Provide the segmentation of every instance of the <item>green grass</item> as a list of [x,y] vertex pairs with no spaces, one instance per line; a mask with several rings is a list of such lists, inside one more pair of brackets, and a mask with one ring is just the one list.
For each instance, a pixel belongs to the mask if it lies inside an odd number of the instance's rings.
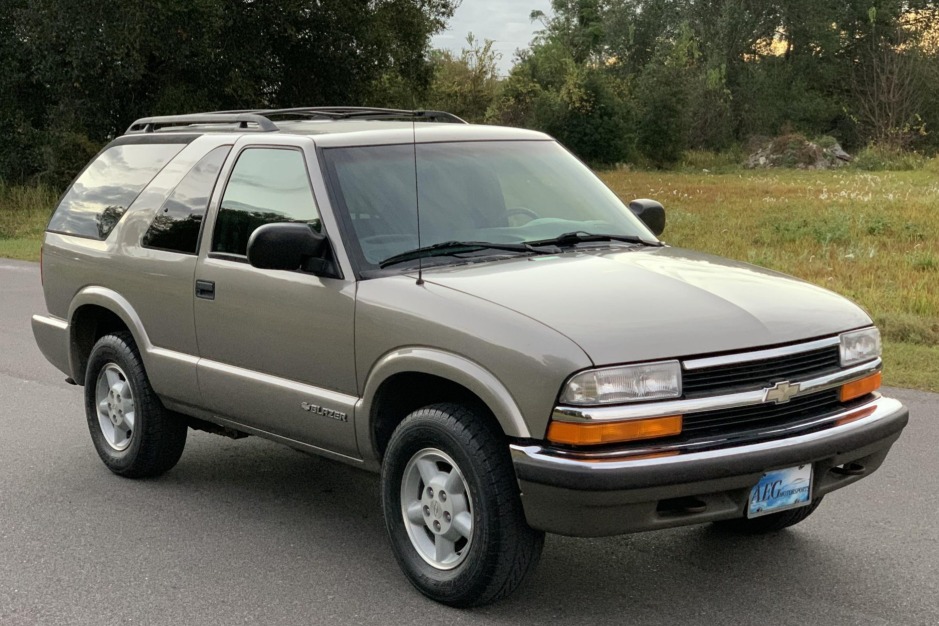
[[0,182],[0,257],[37,261],[39,257],[41,235],[58,199],[58,192],[47,187],[37,186],[12,186]]
[[[939,159],[925,161],[912,170],[870,172],[856,167],[830,171],[773,170],[748,171],[733,167],[723,156],[691,152],[681,172],[620,171],[602,172],[601,176],[624,201],[647,196],[663,202],[668,212],[668,225],[664,237],[672,245],[701,250],[782,271],[839,292],[864,306],[882,329],[885,341],[886,382],[890,385],[939,391]],[[38,260],[40,238],[58,194],[46,187],[19,187],[0,184],[0,257]]]

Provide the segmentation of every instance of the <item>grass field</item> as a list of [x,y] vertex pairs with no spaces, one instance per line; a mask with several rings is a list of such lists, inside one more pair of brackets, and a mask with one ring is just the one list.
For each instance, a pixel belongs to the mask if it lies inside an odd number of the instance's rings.
[[[601,176],[624,201],[646,196],[665,204],[669,221],[663,238],[672,245],[706,251],[788,273],[831,289],[857,301],[871,313],[885,337],[886,382],[891,385],[939,391],[939,159],[934,159],[924,168],[899,172],[868,172],[852,169],[833,171],[744,171],[734,168],[721,169],[721,173],[625,171],[601,172]],[[38,261],[40,236],[58,194],[48,188],[0,186],[0,256]]]
[[852,298],[868,310],[879,325],[885,338],[885,373],[887,384],[939,391],[939,159],[918,170],[899,172],[767,170],[713,173],[611,171],[600,175],[624,201],[643,196],[657,199],[666,206],[669,221],[663,238],[672,245],[696,249],[756,264],[794,275]]
[[38,261],[40,249],[40,238],[58,198],[58,192],[45,187],[10,186],[0,182],[0,257],[34,261]]

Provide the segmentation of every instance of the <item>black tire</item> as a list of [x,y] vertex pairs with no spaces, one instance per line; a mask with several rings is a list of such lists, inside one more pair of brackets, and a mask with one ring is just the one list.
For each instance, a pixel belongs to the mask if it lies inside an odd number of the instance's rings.
[[[103,462],[113,473],[130,478],[154,477],[164,473],[176,465],[184,449],[188,428],[184,418],[165,409],[150,385],[133,337],[127,332],[119,332],[101,337],[93,348],[87,366],[84,386],[86,415],[93,444]],[[134,426],[127,438],[130,442],[122,449],[116,449],[106,438],[99,420],[96,393],[99,374],[110,365],[116,365],[124,375],[133,395],[135,417]]]
[[715,522],[715,526],[724,531],[736,534],[757,535],[777,532],[801,522],[810,516],[819,506],[823,498],[819,497],[813,500],[810,505],[750,519],[744,517]]
[[[472,410],[457,404],[437,404],[414,411],[394,431],[385,454],[381,478],[382,501],[386,525],[395,557],[404,573],[416,588],[431,599],[455,607],[466,607],[488,604],[511,594],[536,567],[543,547],[544,533],[530,528],[525,521],[518,488],[507,446],[501,435],[488,425],[486,419]],[[426,561],[412,542],[402,508],[404,473],[412,458],[428,449],[441,451],[451,458],[461,474],[472,504],[472,536],[461,562],[452,569],[441,569]]]

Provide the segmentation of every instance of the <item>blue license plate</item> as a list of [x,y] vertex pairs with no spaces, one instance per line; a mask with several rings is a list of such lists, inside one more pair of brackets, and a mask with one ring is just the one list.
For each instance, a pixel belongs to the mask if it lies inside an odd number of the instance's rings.
[[748,519],[807,505],[811,502],[812,482],[812,464],[767,472],[751,491],[749,501],[747,513]]

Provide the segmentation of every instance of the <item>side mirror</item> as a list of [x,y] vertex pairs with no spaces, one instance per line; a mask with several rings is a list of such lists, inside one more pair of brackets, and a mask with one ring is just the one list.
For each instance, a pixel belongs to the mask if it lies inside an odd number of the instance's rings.
[[657,237],[664,231],[666,223],[666,216],[664,207],[658,202],[650,199],[638,199],[629,203],[628,207]]
[[247,256],[250,264],[260,269],[297,270],[305,266],[309,260],[322,258],[327,250],[327,240],[325,236],[314,231],[307,223],[267,223],[254,230],[249,239],[247,247]]

